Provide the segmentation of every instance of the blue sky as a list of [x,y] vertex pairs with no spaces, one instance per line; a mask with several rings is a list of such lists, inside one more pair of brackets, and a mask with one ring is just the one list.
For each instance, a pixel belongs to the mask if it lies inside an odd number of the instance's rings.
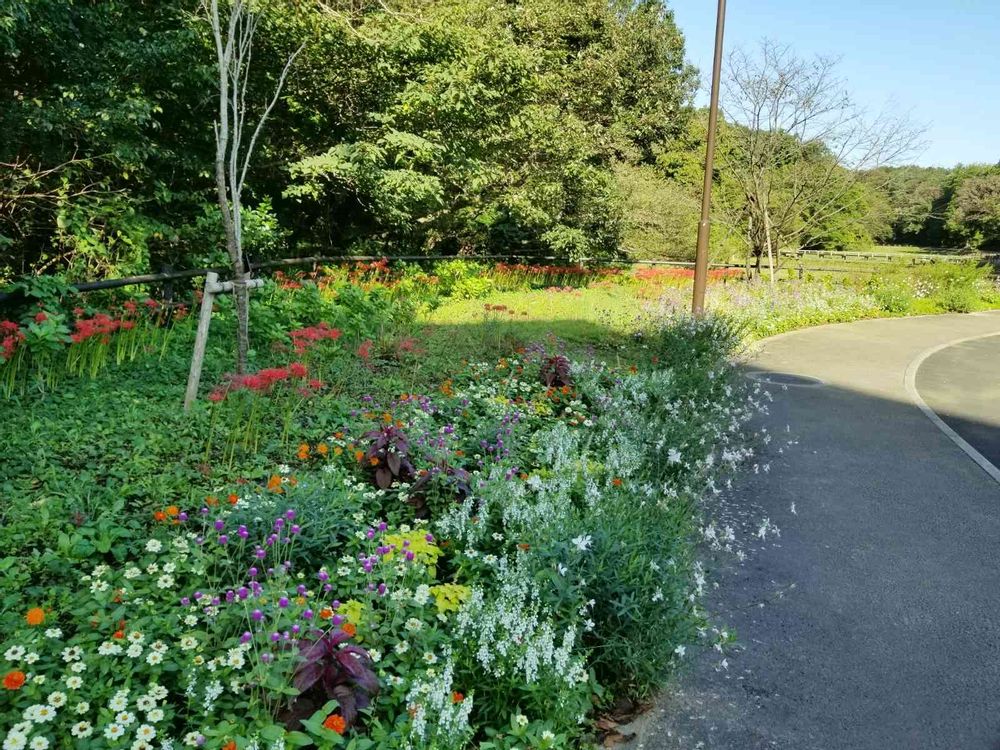
[[[764,37],[790,46],[801,56],[821,54],[841,57],[839,69],[857,103],[877,112],[888,106],[909,113],[914,121],[927,126],[927,149],[913,160],[917,164],[948,166],[958,163],[1000,163],[1000,0],[728,0],[725,47],[752,46]],[[667,0],[685,37],[688,59],[699,68],[707,91],[711,66],[715,25],[716,0]]]

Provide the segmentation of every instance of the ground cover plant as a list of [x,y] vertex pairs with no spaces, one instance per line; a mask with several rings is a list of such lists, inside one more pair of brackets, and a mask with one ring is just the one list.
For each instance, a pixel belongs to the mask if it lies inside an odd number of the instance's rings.
[[[77,367],[79,347],[94,344],[77,323],[61,332],[49,360],[26,348],[15,387],[1,403],[6,451],[0,465],[0,526],[1,722],[5,750],[72,746],[268,748],[295,745],[374,747],[565,747],[590,742],[596,714],[616,700],[646,697],[682,662],[687,648],[717,639],[698,606],[707,577],[695,545],[712,524],[700,499],[721,487],[752,450],[744,426],[765,397],[739,376],[733,360],[748,338],[797,325],[892,313],[872,288],[823,280],[771,286],[718,272],[709,287],[709,301],[729,315],[693,322],[684,316],[690,281],[677,271],[589,273],[575,266],[498,266],[452,261],[424,270],[377,263],[278,276],[253,297],[251,373],[232,376],[232,302],[220,299],[206,363],[203,397],[189,416],[178,410],[193,336],[189,318],[148,302],[94,298],[89,308],[64,290],[12,313],[10,336],[50,319],[99,322],[100,367]],[[937,269],[934,290],[973,290],[980,305],[991,290],[980,271]],[[139,314],[149,322],[125,328]]]
[[[700,638],[702,574],[694,554],[699,496],[730,473],[745,453],[742,427],[757,403],[729,362],[740,336],[721,320],[659,324],[625,347],[586,351],[550,335],[535,341],[496,337],[492,323],[468,322],[479,357],[440,353],[452,332],[420,316],[404,295],[409,275],[376,282],[371,267],[353,279],[280,278],[256,295],[251,374],[231,377],[231,306],[221,301],[206,365],[204,396],[190,416],[178,410],[192,332],[185,322],[148,331],[160,345],[80,374],[64,368],[51,388],[29,384],[3,401],[4,455],[0,619],[4,627],[0,720],[5,747],[277,747],[295,745],[374,747],[558,747],[578,744],[591,734],[594,711],[615,696],[642,696],[653,690]],[[516,273],[542,286],[558,275],[568,296],[580,291],[564,269],[500,269],[499,280]],[[516,315],[497,304],[488,313],[505,324]],[[60,299],[45,306],[54,317],[70,302]],[[64,356],[82,342],[60,340]]]

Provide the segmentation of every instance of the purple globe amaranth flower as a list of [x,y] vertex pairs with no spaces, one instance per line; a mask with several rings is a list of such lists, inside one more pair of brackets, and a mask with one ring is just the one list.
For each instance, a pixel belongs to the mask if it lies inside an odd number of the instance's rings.
[[387,523],[383,521],[378,524],[378,530],[381,532],[385,532],[387,529]]
[[282,608],[287,608],[289,605],[289,599],[283,596],[279,598],[278,602],[278,606]]
[[255,552],[255,556],[259,559],[264,559],[266,556],[266,550],[260,547],[259,546]]
[[281,638],[281,634],[278,632],[273,632],[270,636],[270,640],[273,642],[277,642],[282,639]]
[[201,599],[202,595],[203,596],[202,592],[198,591],[194,592],[193,597],[196,601]]
[[385,583],[380,583],[378,587],[378,592],[380,596],[384,596],[385,595],[387,591],[387,587]]
[[181,598],[180,602],[182,606],[189,606],[190,604],[190,598],[186,596]]
[[208,507],[202,507],[199,512],[203,515],[208,515],[209,511]]
[[425,536],[425,541],[432,543],[434,542],[434,538],[433,534],[429,533],[428,532]]
[[227,535],[223,534],[218,537],[218,542],[219,544],[224,546],[224,545],[228,544],[229,539]]
[[325,583],[323,587],[324,592],[328,592],[332,591],[333,587],[333,585],[329,583]]
[[298,524],[293,524],[290,529],[290,533],[293,535],[297,535],[301,532],[301,528]]
[[251,614],[251,618],[256,622],[261,622],[264,618],[264,614],[260,609],[255,609]]
[[252,635],[249,631],[245,631],[240,638],[240,642],[246,644],[244,643],[249,643],[252,639]]
[[338,626],[345,620],[342,616],[335,614],[331,617],[331,622],[334,626]]
[[178,516],[178,520],[182,522],[187,521],[188,519],[188,514],[185,512],[180,512]]
[[331,604],[331,609],[336,610],[341,606],[341,602],[338,600],[334,600]]
[[407,550],[405,554],[405,559],[408,561],[413,561],[415,557],[415,555],[411,550]]
[[204,544],[204,538],[200,536],[196,537],[195,542],[198,546]]
[[268,652],[261,654],[260,661],[266,664],[270,663],[273,659],[273,655]]
[[366,532],[366,536],[369,540],[374,538],[375,534],[375,530],[373,528],[369,528]]
[[303,584],[299,584],[296,588],[297,593],[300,595],[305,595],[307,591],[307,587]]
[[296,516],[296,511],[293,509],[287,509],[285,513],[285,517],[289,520],[293,520]]
[[206,739],[204,735],[199,734],[196,740],[196,744],[200,747],[204,745],[206,741]]
[[243,539],[247,539],[249,535],[249,531],[245,525],[240,525],[237,532],[239,537]]
[[310,609],[306,609],[302,614],[303,619],[307,619],[308,620],[313,618],[313,611]]
[[236,593],[240,600],[245,600],[249,596],[250,592],[245,586],[241,586],[236,592]]
[[324,582],[329,580],[329,574],[324,570],[320,570],[317,576],[320,581]]
[[248,569],[248,576],[251,578],[255,578],[259,573],[259,571],[255,566]]
[[222,531],[225,526],[225,522],[221,519],[217,519],[214,523],[214,528],[218,531]]
[[301,626],[297,624],[293,624],[291,628],[292,633],[298,635],[301,631]]
[[279,530],[285,525],[285,520],[280,517],[274,520],[274,526],[275,530]]
[[214,596],[211,601],[212,605],[214,606],[218,606],[221,602],[221,601],[220,597],[216,596]]

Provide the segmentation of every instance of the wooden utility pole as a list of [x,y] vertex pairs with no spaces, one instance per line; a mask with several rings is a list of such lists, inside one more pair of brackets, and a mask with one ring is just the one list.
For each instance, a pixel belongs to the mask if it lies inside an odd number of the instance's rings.
[[718,105],[722,58],[726,4],[726,0],[718,0],[717,19],[711,91],[701,214],[698,232],[692,307],[692,313],[697,316],[703,314],[708,267],[711,195],[718,112]]

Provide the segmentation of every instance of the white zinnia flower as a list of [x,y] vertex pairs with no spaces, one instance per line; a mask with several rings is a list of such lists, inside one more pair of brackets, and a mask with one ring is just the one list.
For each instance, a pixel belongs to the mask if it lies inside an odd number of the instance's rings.
[[161,552],[162,548],[162,544],[159,540],[155,539],[151,539],[147,541],[145,547],[146,551],[153,553]]
[[80,721],[72,726],[70,730],[72,736],[79,738],[85,738],[91,735],[93,731],[92,725],[86,721]]

